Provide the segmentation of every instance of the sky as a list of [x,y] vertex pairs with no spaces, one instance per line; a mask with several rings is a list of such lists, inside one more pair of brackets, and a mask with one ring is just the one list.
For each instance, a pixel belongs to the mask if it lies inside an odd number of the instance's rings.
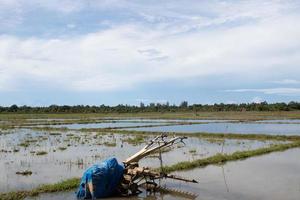
[[137,105],[141,102],[147,104],[151,102],[177,104],[184,100],[193,103],[209,104],[218,103],[283,102],[300,101],[300,1],[285,0],[281,1],[270,1],[254,0],[250,1],[186,0],[45,0],[0,0],[0,105],[7,106],[14,104],[35,106],[88,104],[93,105],[109,105],[126,104]]

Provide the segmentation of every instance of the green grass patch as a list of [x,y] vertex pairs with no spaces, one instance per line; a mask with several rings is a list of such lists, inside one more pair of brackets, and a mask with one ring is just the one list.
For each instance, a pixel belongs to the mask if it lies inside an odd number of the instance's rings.
[[116,147],[117,146],[116,142],[107,142],[107,141],[103,143],[104,146],[111,147]]
[[142,135],[138,135],[136,136],[123,139],[123,142],[127,142],[129,144],[136,145],[141,144],[145,142],[145,139],[146,137]]
[[73,178],[54,184],[46,184],[32,190],[28,191],[21,191],[5,193],[0,194],[0,200],[22,200],[26,198],[27,197],[31,197],[36,196],[43,193],[50,193],[64,191],[68,191],[77,188],[79,184],[80,179],[78,178]]
[[190,152],[188,153],[194,154],[198,151],[196,149],[192,149],[188,151]]
[[30,146],[30,143],[26,142],[23,142],[18,145],[22,147],[26,147]]
[[38,151],[37,150],[36,155],[40,156],[48,154],[48,152],[44,151]]
[[49,135],[56,136],[61,135],[61,133],[55,132],[50,132]]
[[59,150],[62,151],[66,150],[68,148],[66,147],[58,147]]
[[68,114],[70,113],[40,114],[30,114],[6,113],[8,114],[0,113],[0,119],[7,120],[21,121],[27,119],[63,119],[67,119],[71,120],[75,119],[106,118],[121,118],[126,119],[131,118],[156,119],[236,119],[240,120],[249,119],[253,120],[266,119],[299,119],[300,111],[242,111],[244,112],[236,111],[230,111],[208,112],[203,111],[199,112],[185,111],[179,112],[163,112],[130,113],[76,113]]

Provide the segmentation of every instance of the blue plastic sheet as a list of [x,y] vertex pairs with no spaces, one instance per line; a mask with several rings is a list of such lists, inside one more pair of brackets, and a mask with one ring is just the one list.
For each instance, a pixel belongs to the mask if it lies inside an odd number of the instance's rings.
[[102,198],[112,196],[117,194],[117,188],[120,182],[124,172],[124,166],[119,164],[116,158],[111,158],[106,160],[99,164],[95,164],[86,170],[83,175],[81,180],[80,185],[77,191],[77,199],[89,199]]

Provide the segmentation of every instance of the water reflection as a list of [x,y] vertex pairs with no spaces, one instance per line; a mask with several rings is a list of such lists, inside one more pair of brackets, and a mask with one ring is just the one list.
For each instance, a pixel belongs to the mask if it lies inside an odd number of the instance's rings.
[[300,135],[300,124],[277,124],[269,123],[263,124],[265,123],[206,123],[208,124],[203,124],[181,125],[165,126],[157,127],[153,127],[131,128],[126,128],[126,130],[148,131],[161,132],[198,132],[219,133],[238,133],[253,134],[257,134],[290,135]]
[[[177,181],[169,181],[163,182],[170,188],[175,188],[180,190],[187,191],[197,194],[197,199],[202,200],[241,200],[239,199],[248,200],[258,199],[271,200],[280,200],[284,199],[293,200],[299,200],[300,194],[300,161],[299,157],[300,153],[300,148],[285,151],[247,159],[242,161],[230,162],[224,165],[224,171],[229,190],[227,190],[223,177],[224,175],[220,166],[209,166],[205,168],[200,168],[188,171],[176,173],[179,175],[192,178],[196,178],[199,182],[199,184],[195,184],[181,183]],[[111,199],[162,199],[166,200],[179,199],[190,199],[176,193],[163,193],[147,194],[145,192],[137,197],[123,198],[108,198]],[[49,194],[44,194],[35,198],[28,198],[27,200],[31,199],[56,200],[75,199],[75,191],[69,192]]]
[[[33,188],[43,183],[54,183],[67,178],[80,177],[84,170],[92,164],[113,156],[116,157],[121,161],[134,154],[144,146],[146,141],[153,137],[150,135],[144,136],[144,140],[137,144],[129,143],[129,138],[134,139],[135,136],[130,135],[93,133],[88,132],[72,131],[60,133],[56,132],[34,131],[27,129],[16,129],[13,133],[5,135],[0,135],[0,192]],[[164,165],[170,165],[182,161],[190,161],[211,156],[217,153],[221,152],[223,141],[224,143],[224,153],[231,153],[240,150],[248,150],[266,146],[275,142],[246,140],[207,140],[190,137],[186,142],[186,146],[180,145],[173,146],[174,148],[163,153]],[[159,161],[155,155],[143,159],[140,164],[144,166],[159,167]],[[33,175],[27,176],[16,175],[16,172],[30,170]],[[45,152],[45,155],[38,155],[38,152]]]

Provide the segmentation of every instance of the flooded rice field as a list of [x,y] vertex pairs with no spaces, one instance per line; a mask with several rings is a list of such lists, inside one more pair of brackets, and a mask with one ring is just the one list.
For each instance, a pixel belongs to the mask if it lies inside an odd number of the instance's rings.
[[[280,200],[284,199],[289,200],[298,200],[300,196],[300,161],[299,157],[300,153],[300,149],[298,148],[257,157],[250,158],[242,161],[229,162],[223,166],[214,166],[214,165],[203,168],[199,168],[183,172],[178,172],[175,174],[197,179],[200,184],[193,184],[181,183],[177,181],[163,181],[162,186],[166,185],[169,188],[186,191],[197,194],[196,199],[203,200],[251,200],[255,199],[274,200]],[[137,197],[115,198],[108,198],[111,199],[161,199],[167,200],[180,199],[195,199],[189,196],[174,192],[158,192],[147,195],[145,191]],[[27,200],[58,200],[73,199],[75,200],[75,189],[74,191],[50,194],[44,194],[38,197],[32,198],[27,198]]]
[[[121,119],[110,121],[112,120],[101,120],[94,123],[77,123],[75,120],[72,124],[72,120],[68,120],[65,125],[62,120],[57,124],[50,124],[45,127],[57,128],[64,128],[76,130],[80,129],[121,128],[125,130],[145,131],[154,132],[186,132],[191,133],[195,132],[218,133],[260,134],[283,135],[300,135],[300,120],[295,119],[271,120],[250,121],[238,122],[240,121],[228,120],[183,120],[173,119],[175,120],[167,119]],[[35,127],[44,127],[46,126],[37,124]]]
[[[94,163],[105,159],[109,157],[116,157],[121,161],[132,155],[144,146],[147,141],[154,137],[150,135],[145,136],[125,135],[109,133],[70,131],[61,133],[57,132],[35,131],[28,129],[17,129],[7,134],[0,135],[0,192],[5,192],[14,190],[29,189],[45,183],[54,183],[69,178],[80,176],[86,168]],[[167,149],[163,152],[164,164],[169,165],[182,161],[190,161],[211,156],[221,152],[230,153],[237,151],[255,149],[279,142],[247,140],[237,140],[203,139],[190,137],[186,142],[186,145],[178,144],[172,149]],[[141,165],[153,167],[159,166],[159,161],[156,155],[152,155],[141,161]],[[25,177],[15,173],[29,171],[33,173]]]
[[[60,128],[76,129],[91,128],[108,128],[123,127],[127,127],[142,126],[146,126],[155,124],[152,122],[129,122],[123,121],[119,122],[109,122],[97,123],[79,124],[68,124],[56,125],[52,125],[49,127]],[[157,125],[163,125],[166,123],[154,123]]]
[[[121,162],[135,153],[145,146],[147,142],[156,136],[146,131],[157,132],[174,132],[191,133],[196,132],[221,133],[287,135],[300,135],[300,120],[267,120],[242,122],[230,120],[206,120],[134,119],[90,119],[82,123],[76,119],[31,119],[20,122],[19,128],[12,128],[0,129],[0,193],[33,189],[43,184],[49,184],[76,177],[80,177],[87,168],[93,164],[104,160],[110,157],[116,157]],[[299,148],[239,161],[229,162],[223,166],[210,165],[204,168],[200,168],[174,173],[189,178],[196,178],[200,184],[189,184],[172,181],[162,181],[162,185],[171,188],[181,189],[198,194],[197,199],[213,200],[226,199],[299,199],[300,195],[300,152]],[[220,154],[232,154],[238,151],[245,151],[274,146],[276,144],[289,143],[281,140],[231,139],[218,138],[214,136],[205,138],[190,135],[184,144],[180,143],[162,151],[163,165],[168,166],[184,161],[194,161],[214,156]],[[133,197],[128,199],[190,199],[190,196],[183,196],[174,192],[166,191],[148,195],[145,191],[137,197]],[[50,194],[44,194],[32,199],[75,199],[74,191]],[[149,156],[140,161],[140,165],[155,168],[159,167],[158,153]],[[2,120],[0,125],[14,122]],[[138,134],[129,130],[145,131]],[[63,130],[59,129],[55,130],[50,128],[66,128]],[[122,133],[118,128],[129,132]],[[105,128],[117,128],[113,131]],[[177,123],[196,123],[194,124],[179,124]]]
[[38,124],[36,120],[31,121],[27,121],[23,125],[29,126],[33,126],[42,127],[46,126],[54,128],[62,128],[75,129],[98,128],[105,128],[128,127],[134,127],[155,126],[159,126],[176,124],[189,123],[209,123],[232,122],[236,122],[233,120],[192,120],[168,119],[137,119],[133,118],[135,119],[122,119],[112,120],[108,119],[104,120],[98,119],[93,123],[94,122],[86,123],[78,123],[78,120],[64,120],[66,121],[60,120],[38,121]]
[[275,123],[250,123],[243,122],[239,123],[210,123],[202,124],[180,125],[165,126],[145,127],[127,128],[126,130],[146,131],[157,132],[196,132],[219,133],[226,133],[257,134],[261,134],[284,135],[300,135],[300,124]]

